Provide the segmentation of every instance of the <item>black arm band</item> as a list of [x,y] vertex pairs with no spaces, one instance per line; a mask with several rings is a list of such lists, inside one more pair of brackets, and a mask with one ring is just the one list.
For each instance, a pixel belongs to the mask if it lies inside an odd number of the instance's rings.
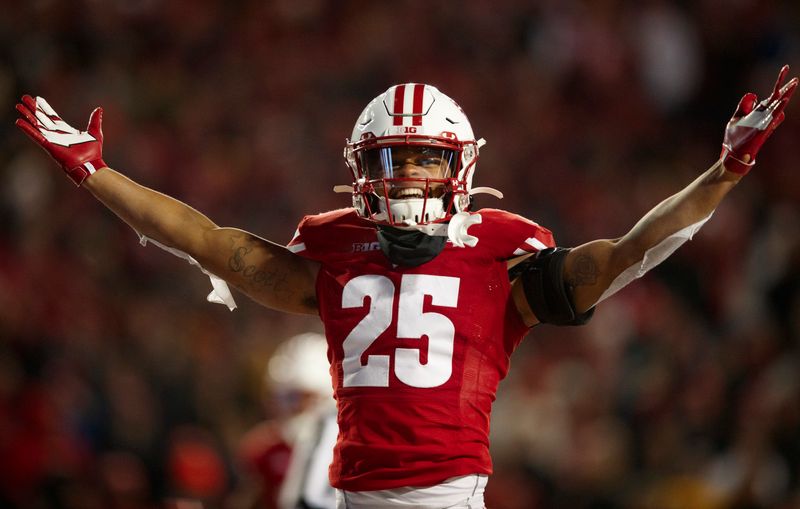
[[525,295],[529,305],[539,322],[557,325],[584,325],[590,320],[594,312],[593,308],[581,314],[576,313],[571,288],[566,284],[563,274],[565,259],[570,250],[563,248],[549,248],[541,251],[510,269],[509,274],[510,279],[521,278]]

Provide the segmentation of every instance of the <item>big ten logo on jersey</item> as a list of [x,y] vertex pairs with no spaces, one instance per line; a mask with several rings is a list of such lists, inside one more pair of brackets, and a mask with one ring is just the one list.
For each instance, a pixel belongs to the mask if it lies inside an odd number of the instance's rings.
[[376,241],[372,242],[354,243],[352,244],[353,248],[353,252],[364,252],[380,250],[380,243]]

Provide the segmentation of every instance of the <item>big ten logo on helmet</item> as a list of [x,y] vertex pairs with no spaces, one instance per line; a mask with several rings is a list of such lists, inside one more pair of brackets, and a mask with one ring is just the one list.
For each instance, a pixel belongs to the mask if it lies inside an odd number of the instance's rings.
[[366,252],[371,251],[380,250],[380,246],[379,242],[375,241],[375,242],[352,243],[353,248],[353,252]]

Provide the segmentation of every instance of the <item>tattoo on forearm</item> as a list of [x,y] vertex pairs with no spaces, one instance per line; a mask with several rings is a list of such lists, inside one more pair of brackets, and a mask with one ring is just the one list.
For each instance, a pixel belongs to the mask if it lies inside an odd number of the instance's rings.
[[568,285],[572,287],[583,286],[589,286],[594,285],[597,281],[599,270],[596,262],[594,258],[585,254],[579,256],[574,262],[568,275],[567,280]]
[[243,246],[234,248],[234,254],[229,260],[228,264],[230,269],[235,272],[241,272],[246,266],[243,258],[247,254],[252,251],[252,248],[243,247]]
[[239,273],[245,278],[249,280],[254,287],[271,287],[274,293],[279,294],[282,298],[289,299],[294,295],[294,291],[289,287],[288,278],[288,271],[280,268],[270,269],[259,268],[255,265],[247,262],[247,255],[253,251],[256,241],[252,238],[242,235],[232,237],[231,243],[232,255],[228,261],[228,266],[231,271]]

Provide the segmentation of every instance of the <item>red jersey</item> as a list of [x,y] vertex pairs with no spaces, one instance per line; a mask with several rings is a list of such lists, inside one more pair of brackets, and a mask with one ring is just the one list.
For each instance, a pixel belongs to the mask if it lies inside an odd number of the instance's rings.
[[492,473],[488,439],[491,406],[499,383],[508,373],[509,357],[527,331],[511,299],[506,260],[555,245],[550,231],[517,215],[494,209],[479,210],[482,222],[469,227],[468,234],[479,239],[474,247],[455,247],[450,241],[434,259],[417,267],[394,266],[379,248],[376,227],[348,208],[304,218],[288,248],[300,255],[321,262],[316,288],[320,317],[324,323],[340,430],[329,475],[332,485],[350,491],[382,490],[406,486],[431,486],[451,477],[476,473]]

